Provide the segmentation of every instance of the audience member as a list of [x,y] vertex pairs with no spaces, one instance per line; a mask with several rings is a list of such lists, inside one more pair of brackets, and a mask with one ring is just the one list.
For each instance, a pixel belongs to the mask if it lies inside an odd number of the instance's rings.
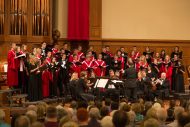
[[116,111],[113,116],[112,120],[114,127],[124,127],[129,123],[129,119],[127,115],[124,111],[119,111],[121,110],[117,111]]

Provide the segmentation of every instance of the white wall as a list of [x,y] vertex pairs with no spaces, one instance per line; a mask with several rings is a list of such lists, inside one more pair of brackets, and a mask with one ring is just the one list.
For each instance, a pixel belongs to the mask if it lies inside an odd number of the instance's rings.
[[105,38],[128,39],[159,39],[186,40],[190,40],[190,0],[102,0],[102,37]]

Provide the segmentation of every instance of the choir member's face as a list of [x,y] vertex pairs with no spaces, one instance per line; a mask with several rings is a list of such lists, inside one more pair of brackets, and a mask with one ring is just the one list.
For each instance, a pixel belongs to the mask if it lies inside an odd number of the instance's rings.
[[176,53],[177,52],[179,51],[179,47],[176,46],[174,49]]
[[117,61],[118,60],[118,56],[114,56],[114,60]]
[[78,50],[81,51],[82,51],[82,46],[78,46]]
[[112,70],[110,70],[109,73],[110,76],[114,76],[114,71]]
[[20,46],[17,46],[17,52],[20,52],[21,51]]
[[169,55],[166,55],[165,60],[167,61],[171,60],[170,59]]
[[165,54],[165,50],[162,50],[161,53],[163,56]]
[[150,51],[149,47],[146,47],[145,51],[146,49],[146,52]]
[[162,73],[161,75],[161,79],[166,79],[166,73]]
[[15,51],[17,48],[17,47],[15,43],[12,43],[12,47]]
[[140,72],[138,72],[138,79],[141,79],[142,77],[142,73]]
[[67,59],[66,58],[66,54],[63,54],[62,57],[63,60]]
[[119,57],[121,55],[121,51],[118,51],[117,54]]
[[36,50],[38,54],[41,54],[41,48],[37,48]]
[[33,53],[36,53],[36,50],[38,49],[34,48],[33,49]]
[[106,53],[104,52],[106,52],[106,48],[102,48],[102,52]]
[[178,56],[176,55],[174,55],[174,61],[178,60]]
[[42,43],[42,49],[45,49],[46,47],[46,43],[44,43],[46,42]]
[[91,47],[90,45],[89,50],[92,51],[94,50],[92,45]]
[[110,47],[108,45],[106,48],[106,51],[110,51]]
[[52,63],[56,62],[56,58],[55,57],[52,59]]
[[159,57],[159,53],[157,51],[156,56],[158,59]]
[[68,49],[68,44],[64,44],[63,48],[66,50]]
[[89,56],[92,56],[92,52],[90,50],[88,53]]
[[137,52],[135,51],[137,51],[137,47],[135,45],[133,48],[133,51]]
[[100,53],[98,56],[98,59],[102,59],[102,55]]
[[146,77],[146,72],[144,71],[142,71],[142,77]]
[[120,72],[118,71],[116,71],[115,74],[117,77],[120,77]]
[[76,62],[77,60],[77,56],[75,56],[77,55],[73,56],[73,58]]
[[74,50],[74,54],[78,54],[78,51],[80,50],[76,49]]
[[23,50],[26,51],[27,49],[27,45],[23,45]]
[[123,52],[126,50],[123,48],[120,49],[122,53]]
[[59,45],[57,44],[53,46],[55,47],[53,48],[58,49]]
[[61,53],[64,54],[65,52],[64,48],[63,50],[62,48]]
[[48,52],[47,54],[47,58],[48,56],[50,59],[51,55],[51,52]]

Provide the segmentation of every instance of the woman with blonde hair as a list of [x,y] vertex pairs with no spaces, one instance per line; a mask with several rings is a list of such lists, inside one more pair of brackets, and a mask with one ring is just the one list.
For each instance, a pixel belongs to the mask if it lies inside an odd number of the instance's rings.
[[136,63],[136,68],[137,72],[140,70],[147,69],[148,65],[146,58],[144,55],[141,55],[139,60],[140,61]]

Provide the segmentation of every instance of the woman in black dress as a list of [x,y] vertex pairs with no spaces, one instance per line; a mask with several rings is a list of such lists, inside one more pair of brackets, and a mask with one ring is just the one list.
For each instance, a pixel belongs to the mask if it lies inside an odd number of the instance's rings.
[[179,93],[181,92],[185,92],[184,83],[184,78],[183,74],[185,73],[184,68],[184,66],[182,65],[180,60],[178,60],[178,56],[176,55],[174,55],[173,66],[172,81],[172,90],[174,90],[174,91]]
[[29,73],[29,77],[28,92],[28,97],[29,101],[37,101],[42,99],[42,84],[40,83],[42,83],[41,79],[42,81],[41,77],[41,73],[39,69],[40,69],[37,65],[37,63],[36,65],[37,59],[33,56],[31,54],[30,59],[29,67],[28,69]]

